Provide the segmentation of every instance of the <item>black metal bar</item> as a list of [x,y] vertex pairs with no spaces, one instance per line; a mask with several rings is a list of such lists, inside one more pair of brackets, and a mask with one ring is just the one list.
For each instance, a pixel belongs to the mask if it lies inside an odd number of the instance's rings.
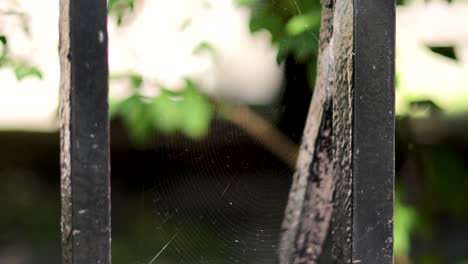
[[352,241],[353,263],[378,263],[382,264],[393,263],[393,211],[394,169],[394,68],[395,34],[395,2],[391,0],[354,0],[354,72],[353,129],[353,226]]
[[61,69],[61,163],[62,187],[62,235],[64,264],[87,264],[92,263],[109,264],[111,260],[110,253],[110,182],[108,100],[107,0],[60,0],[60,47]]
[[[393,192],[394,170],[394,80],[395,4],[393,0],[323,0],[322,5],[322,22],[317,80],[302,143],[283,225],[283,234],[280,246],[280,264],[301,263],[371,263],[388,264],[393,262]],[[327,108],[329,100],[332,105],[331,112]],[[327,139],[332,133],[332,145]],[[330,130],[329,122],[330,118],[333,122]]]

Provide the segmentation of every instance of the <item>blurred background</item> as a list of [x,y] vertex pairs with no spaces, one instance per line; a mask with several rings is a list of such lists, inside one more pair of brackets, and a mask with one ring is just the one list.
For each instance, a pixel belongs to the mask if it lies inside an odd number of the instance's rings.
[[[279,231],[290,186],[294,163],[315,80],[320,20],[320,4],[318,0],[109,0],[109,27],[113,249],[113,263],[274,263]],[[468,88],[468,0],[399,0],[397,8],[396,127],[396,168],[395,253],[397,263],[452,264],[468,264]],[[59,87],[58,28],[59,1],[1,0],[0,9],[0,264],[60,263],[60,220],[58,94]]]

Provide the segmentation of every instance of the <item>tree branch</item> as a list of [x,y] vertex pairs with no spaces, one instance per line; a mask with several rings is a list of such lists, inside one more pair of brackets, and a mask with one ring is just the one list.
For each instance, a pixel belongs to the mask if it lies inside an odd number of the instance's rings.
[[298,146],[267,121],[248,107],[239,105],[228,105],[223,107],[222,117],[241,128],[250,136],[259,143],[288,165],[291,169],[295,169],[298,152]]

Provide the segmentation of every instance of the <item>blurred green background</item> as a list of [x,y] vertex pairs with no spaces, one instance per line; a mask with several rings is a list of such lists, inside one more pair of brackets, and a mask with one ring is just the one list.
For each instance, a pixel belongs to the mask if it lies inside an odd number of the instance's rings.
[[[253,34],[267,32],[277,66],[283,77],[277,83],[276,98],[258,104],[249,99],[249,92],[233,85],[228,96],[210,93],[194,76],[181,76],[178,88],[151,79],[144,73],[131,70],[111,73],[111,90],[123,85],[126,89],[123,96],[111,96],[112,142],[113,263],[149,263],[167,243],[171,243],[154,263],[274,263],[278,235],[292,174],[290,161],[301,135],[315,79],[320,19],[320,4],[318,0],[238,0],[235,7],[248,12],[248,30]],[[468,1],[397,1],[396,145],[395,263],[448,264],[468,264],[468,102],[468,29]],[[60,242],[59,155],[56,119],[45,130],[41,125],[17,126],[0,115],[0,263],[60,263]],[[9,29],[10,24],[4,22],[0,27],[0,90],[6,99],[9,89],[25,89],[7,85],[3,78],[9,74],[25,87],[32,80],[45,81],[45,65],[9,51],[22,44]],[[109,0],[109,23],[119,29],[137,18],[145,1],[133,0]],[[9,17],[27,36],[35,23],[15,0],[11,5],[0,5],[0,19]],[[211,41],[194,41],[193,56],[203,55],[214,62],[222,58],[222,49]],[[192,19],[186,18],[180,21],[180,31],[190,30]],[[24,103],[35,99],[20,98],[24,108],[35,108]],[[204,7],[211,8],[211,1],[200,1]]]

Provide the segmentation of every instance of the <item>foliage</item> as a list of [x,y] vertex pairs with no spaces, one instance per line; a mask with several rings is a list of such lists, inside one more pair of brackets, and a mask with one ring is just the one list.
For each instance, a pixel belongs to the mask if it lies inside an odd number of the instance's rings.
[[108,10],[109,14],[113,15],[115,18],[118,25],[122,25],[125,15],[134,10],[135,6],[135,0],[109,0],[108,5]]
[[[112,117],[122,117],[128,127],[133,139],[140,143],[146,142],[154,131],[169,133],[180,132],[192,138],[199,138],[207,133],[215,108],[208,97],[199,92],[196,84],[188,80],[182,92],[174,92],[164,87],[151,87],[160,91],[159,95],[153,98],[147,98],[141,95],[139,90],[144,84],[142,76],[135,74],[128,74],[129,81],[134,90],[134,94],[121,102],[111,102]],[[319,26],[320,22],[320,4],[318,0],[310,1],[301,0],[295,1],[286,1],[240,0],[239,5],[251,8],[251,16],[250,27],[251,31],[267,30],[271,33],[273,43],[278,49],[278,63],[290,56],[294,56],[297,62],[306,65],[310,70],[311,87],[314,78]],[[0,67],[8,67],[13,70],[17,79],[22,80],[29,77],[44,78],[40,69],[24,60],[9,56],[8,49],[8,36],[0,35],[1,50],[0,59]],[[121,26],[126,16],[135,10],[136,0],[108,0],[108,14],[114,18],[117,25]],[[194,50],[194,54],[201,53],[214,53],[214,47],[209,42],[201,42]],[[28,30],[28,24],[24,22],[24,28]]]
[[28,77],[36,77],[42,80],[43,76],[43,75],[39,68],[32,66],[25,62],[21,62],[19,63],[14,63],[14,70],[17,80],[22,80]]
[[316,0],[308,1],[303,0],[295,1],[286,0],[274,1],[255,0],[243,1],[238,0],[239,4],[250,7],[252,11],[250,24],[250,28],[252,32],[264,29],[268,30],[271,34],[273,43],[277,46],[278,52],[278,61],[285,59],[288,55],[292,54],[298,62],[315,64],[318,49],[320,21],[320,1]]
[[21,81],[22,80],[29,77],[35,77],[39,79],[43,79],[43,75],[41,71],[38,67],[31,64],[24,60],[12,57],[9,53],[9,46],[8,37],[5,35],[0,35],[1,52],[0,57],[0,67],[6,67],[11,68],[14,72],[17,80]]
[[[467,197],[468,181],[468,168],[466,164],[467,155],[466,144],[460,144],[466,141],[466,134],[451,131],[464,130],[462,123],[466,124],[468,109],[468,95],[466,87],[457,77],[456,71],[463,72],[463,61],[458,59],[458,47],[464,45],[467,41],[450,43],[434,47],[427,45],[422,41],[414,46],[401,46],[397,53],[396,101],[397,127],[397,151],[400,155],[401,168],[397,177],[397,190],[400,194],[411,198],[406,200],[400,199],[396,201],[395,214],[395,253],[408,256],[411,251],[411,246],[418,244],[417,240],[426,242],[419,244],[419,254],[414,257],[415,263],[463,263],[463,261],[449,262],[443,248],[436,247],[437,243],[431,241],[444,236],[443,232],[449,229],[447,223],[463,223],[468,215]],[[429,128],[422,138],[417,132],[418,128],[414,124],[421,120],[432,122],[431,127],[437,128],[440,134],[434,131],[433,136]],[[441,70],[436,74],[425,72],[429,69],[450,69],[446,71]],[[411,4],[411,0],[398,1],[399,4]],[[433,80],[438,80],[434,83],[441,85],[428,85]],[[453,124],[452,120],[460,120],[460,124]],[[403,69],[419,69],[411,72]],[[404,55],[405,59],[407,65],[402,64]],[[442,138],[433,140],[432,136]],[[421,223],[426,226],[421,230]],[[410,243],[411,238],[418,238]],[[453,125],[445,127],[449,123]],[[458,225],[463,228],[467,226]]]
[[181,132],[192,138],[199,138],[205,135],[208,131],[213,112],[212,106],[207,97],[201,94],[195,84],[190,80],[186,79],[184,88],[179,92],[175,92],[168,89],[161,89],[160,94],[151,99],[141,95],[138,91],[142,87],[143,83],[141,76],[135,75],[130,75],[131,83],[135,89],[135,93],[126,99],[113,105],[112,110],[112,115],[118,115],[122,117],[130,131],[133,139],[138,143],[144,144],[151,138],[151,134],[156,130],[167,133]]
[[415,227],[416,227],[418,215],[415,209],[409,206],[405,205],[401,203],[399,195],[397,195],[395,199],[395,211],[394,220],[396,224],[394,228],[394,250],[396,255],[408,256],[409,254],[411,239],[411,235]]
[[[122,117],[125,121],[133,138],[136,142],[143,143],[149,139],[154,131],[169,133],[180,132],[192,138],[200,138],[206,134],[209,128],[210,121],[216,108],[206,96],[200,93],[195,83],[187,79],[183,92],[174,92],[169,89],[162,87],[160,94],[153,98],[145,98],[138,91],[143,84],[143,78],[137,74],[127,75],[135,91],[133,95],[121,102],[115,102],[110,106],[114,117]],[[277,48],[278,52],[277,57],[279,63],[289,56],[293,56],[298,63],[303,64],[309,69],[310,88],[313,86],[317,53],[317,47],[320,22],[320,4],[319,0],[309,1],[281,1],[239,0],[238,5],[250,8],[251,12],[250,27],[251,32],[262,30],[268,30],[271,34],[273,43]],[[110,0],[109,5],[109,13],[117,19],[117,24],[121,26],[124,15],[134,10],[135,0]],[[213,54],[215,50],[212,44],[207,42],[202,42],[192,50],[194,54],[203,53]],[[151,89],[160,89],[155,86]]]

